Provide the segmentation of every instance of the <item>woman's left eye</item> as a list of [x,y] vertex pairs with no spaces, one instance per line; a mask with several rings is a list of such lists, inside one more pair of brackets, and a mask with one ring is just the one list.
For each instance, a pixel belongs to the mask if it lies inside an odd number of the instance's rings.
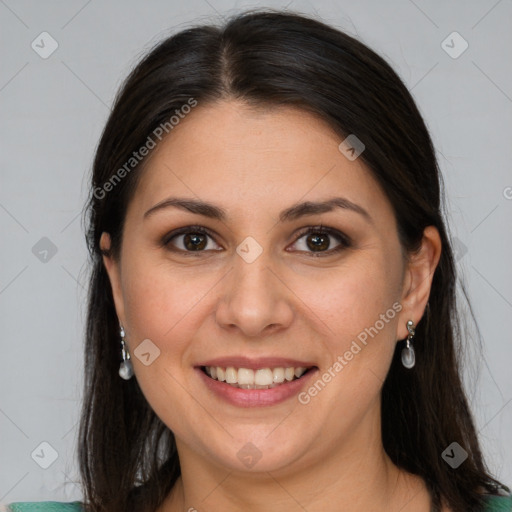
[[[312,252],[314,256],[321,256],[333,254],[351,246],[351,242],[347,236],[336,230],[320,226],[308,228],[297,240],[293,245],[301,245],[306,249],[297,248],[299,251]],[[330,240],[334,238],[339,244],[332,249]]]

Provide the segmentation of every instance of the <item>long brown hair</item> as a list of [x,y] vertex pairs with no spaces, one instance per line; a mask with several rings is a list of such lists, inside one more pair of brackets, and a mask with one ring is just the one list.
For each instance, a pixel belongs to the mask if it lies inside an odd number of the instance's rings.
[[[430,135],[409,91],[385,60],[355,38],[307,16],[267,9],[245,12],[229,19],[224,26],[196,26],[173,35],[155,46],[132,71],[120,89],[97,149],[93,167],[90,199],[87,205],[87,240],[92,265],[89,294],[85,354],[84,398],[79,433],[78,455],[87,511],[95,512],[154,511],[170,491],[181,473],[173,434],[149,406],[134,378],[126,382],[117,375],[120,362],[119,325],[99,243],[101,232],[109,232],[112,239],[111,256],[119,257],[126,209],[142,173],[144,161],[113,182],[114,176],[155,130],[191,99],[203,103],[235,98],[257,106],[294,105],[321,117],[343,138],[354,133],[366,146],[361,157],[381,186],[393,206],[403,251],[414,252],[420,245],[425,226],[436,226],[442,240],[442,254],[433,278],[428,319],[423,318],[416,330],[417,363],[413,371],[405,371],[399,360],[400,342],[382,390],[382,437],[385,450],[396,465],[423,478],[438,508],[442,499],[456,512],[477,512],[482,506],[481,491],[495,492],[500,483],[491,477],[483,461],[474,422],[461,381],[458,351],[466,341],[462,339],[456,299],[456,265],[442,215],[442,180]],[[442,451],[456,440],[468,454],[467,460],[455,470],[441,458]]]

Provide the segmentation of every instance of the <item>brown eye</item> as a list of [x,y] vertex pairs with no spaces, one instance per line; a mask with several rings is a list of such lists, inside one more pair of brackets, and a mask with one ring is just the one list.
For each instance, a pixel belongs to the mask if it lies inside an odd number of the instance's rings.
[[329,249],[330,243],[329,235],[321,233],[323,234],[309,234],[306,236],[307,244],[308,248],[314,251],[320,250],[321,251]]
[[[208,250],[219,250],[217,245],[214,241],[212,236],[203,228],[199,226],[190,226],[174,231],[169,234],[162,240],[162,244],[172,250],[178,252],[204,252]],[[210,242],[211,239],[214,243]]]
[[187,250],[201,250],[205,248],[207,244],[207,235],[202,234],[193,233],[195,234],[187,234],[182,236],[184,236],[183,240],[183,244]]
[[[294,244],[295,248],[300,251],[313,253],[314,256],[330,255],[340,251],[351,246],[350,238],[338,231],[331,228],[317,227],[311,227],[301,234]],[[333,238],[335,241],[334,248],[332,242]]]

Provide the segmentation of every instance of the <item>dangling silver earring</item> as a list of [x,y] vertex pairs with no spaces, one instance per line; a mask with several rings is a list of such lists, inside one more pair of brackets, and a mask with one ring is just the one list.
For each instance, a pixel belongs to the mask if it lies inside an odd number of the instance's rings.
[[122,361],[120,365],[119,374],[123,379],[128,380],[132,377],[134,373],[130,355],[126,347],[126,344],[124,339],[125,335],[124,327],[120,326],[121,347],[121,351]]
[[415,352],[411,342],[412,342],[415,334],[414,322],[411,320],[409,320],[406,325],[409,333],[406,342],[406,347],[402,349],[401,356],[401,360],[404,367],[410,369],[415,366]]

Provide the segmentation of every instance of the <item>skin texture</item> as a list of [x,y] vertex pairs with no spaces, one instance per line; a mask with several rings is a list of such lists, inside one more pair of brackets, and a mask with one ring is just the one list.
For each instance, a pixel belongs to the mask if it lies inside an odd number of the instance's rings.
[[[153,152],[127,212],[120,259],[103,257],[110,278],[118,317],[125,330],[137,381],[156,414],[175,434],[183,474],[159,512],[190,510],[310,511],[336,510],[340,502],[347,512],[367,510],[429,512],[430,502],[423,480],[396,469],[383,450],[380,429],[380,393],[397,341],[407,337],[406,321],[421,322],[441,248],[438,231],[430,225],[425,231],[421,250],[407,261],[402,255],[391,204],[359,158],[351,162],[338,149],[341,140],[322,120],[293,107],[255,110],[236,100],[197,106]],[[314,362],[322,375],[365,329],[371,326],[396,303],[402,307],[307,405],[299,403],[296,396],[274,406],[241,408],[227,403],[207,389],[194,366],[205,360],[224,356],[285,357]],[[365,208],[373,222],[346,208],[279,223],[279,212],[300,202],[325,200],[340,195]],[[145,212],[170,196],[206,201],[225,209],[227,217],[223,222],[176,208],[163,208],[144,218]],[[321,224],[339,231],[352,239],[352,245],[327,256],[314,256],[341,243],[329,236],[330,246],[315,253],[303,230]],[[183,234],[164,246],[161,239],[177,228],[202,225],[213,233],[203,251],[185,251]],[[236,247],[250,235],[264,250],[251,264],[237,254]],[[161,354],[147,367],[133,353],[145,338],[157,346]],[[250,469],[236,455],[249,442],[256,446],[262,458]],[[102,248],[109,248],[109,234],[102,234]]]

